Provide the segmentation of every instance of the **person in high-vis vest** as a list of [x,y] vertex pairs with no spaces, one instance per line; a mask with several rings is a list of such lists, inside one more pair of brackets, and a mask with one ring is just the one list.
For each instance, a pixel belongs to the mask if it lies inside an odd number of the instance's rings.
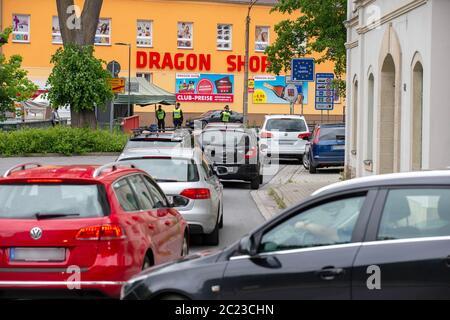
[[165,120],[166,114],[164,110],[163,110],[161,105],[159,105],[157,111],[156,110],[156,115],[158,126],[158,131],[166,132],[165,131]]
[[232,113],[228,105],[226,105],[224,110],[221,112],[220,117],[221,121],[225,123],[227,123],[231,121],[231,117]]
[[174,127],[177,128],[181,128],[181,127],[183,123],[183,113],[180,106],[180,103],[177,103],[173,112],[173,119]]

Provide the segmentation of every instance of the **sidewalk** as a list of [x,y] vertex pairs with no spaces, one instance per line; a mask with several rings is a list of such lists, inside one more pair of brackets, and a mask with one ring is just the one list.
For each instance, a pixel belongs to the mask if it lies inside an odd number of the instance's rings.
[[288,208],[306,198],[318,189],[327,185],[340,181],[340,175],[337,170],[319,170],[317,174],[311,174],[305,170],[303,166],[299,165],[288,165],[281,169],[271,181],[258,190],[252,191],[251,194],[258,208],[267,221],[285,208]]

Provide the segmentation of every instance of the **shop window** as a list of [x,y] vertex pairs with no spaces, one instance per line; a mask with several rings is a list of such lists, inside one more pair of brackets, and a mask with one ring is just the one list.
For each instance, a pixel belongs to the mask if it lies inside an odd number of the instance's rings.
[[152,83],[152,73],[136,73],[136,77],[144,78],[146,80],[150,83]]
[[193,23],[187,22],[178,22],[177,44],[177,47],[181,49],[192,49],[193,47]]
[[55,44],[61,44],[63,43],[60,26],[58,16],[53,16],[52,19],[52,43]]
[[232,25],[228,24],[218,24],[217,27],[217,49],[220,50],[232,50]]
[[95,38],[95,45],[111,45],[111,19],[99,19],[98,27],[97,28]]
[[30,41],[30,15],[27,15],[13,14],[13,27],[12,40],[13,42],[22,43],[29,43]]
[[136,43],[138,47],[151,47],[153,46],[152,37],[153,33],[152,26],[152,21],[146,20],[138,20],[137,23],[137,38]]
[[267,47],[269,44],[269,27],[263,26],[256,26],[255,31],[255,51],[258,52],[264,52]]

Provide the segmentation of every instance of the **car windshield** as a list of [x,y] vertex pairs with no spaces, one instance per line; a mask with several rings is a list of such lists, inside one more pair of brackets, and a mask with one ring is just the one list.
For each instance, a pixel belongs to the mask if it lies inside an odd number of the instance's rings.
[[162,147],[172,147],[174,148],[182,146],[180,141],[178,141],[158,140],[149,140],[145,141],[130,141],[129,140],[124,149],[141,148]]
[[294,132],[300,132],[307,131],[306,125],[304,120],[300,119],[291,119],[287,118],[285,119],[270,119],[267,121],[266,128],[267,131]]
[[345,128],[343,127],[322,127],[320,131],[320,139],[323,140],[337,140],[337,137],[345,137]]
[[124,162],[133,164],[138,168],[145,171],[153,177],[157,182],[192,182],[199,181],[199,177],[196,165],[192,159],[169,158],[146,158],[144,159],[131,159],[123,161]]
[[108,213],[105,196],[101,186],[95,185],[79,185],[57,184],[26,184],[22,185],[0,185],[0,219],[33,219],[37,217],[46,215],[49,216],[54,215],[59,218],[75,218],[98,217],[104,216]]
[[208,130],[203,133],[200,139],[201,144],[204,146],[212,145],[217,146],[245,146],[246,140],[249,145],[248,139],[249,139],[248,135],[244,132],[240,131],[220,130]]

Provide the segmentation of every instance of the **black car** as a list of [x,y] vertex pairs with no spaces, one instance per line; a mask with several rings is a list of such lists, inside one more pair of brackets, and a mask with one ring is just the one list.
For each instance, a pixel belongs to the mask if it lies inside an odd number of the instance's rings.
[[[186,121],[186,126],[191,128],[194,129],[195,123],[195,121],[200,121],[203,129],[208,123],[222,122],[221,121],[221,116],[220,118],[221,112],[224,110],[209,110],[198,117],[196,118],[190,119]],[[233,111],[230,111],[231,113],[230,123],[243,123],[243,115],[240,113]]]
[[312,197],[287,210],[246,236],[239,242],[219,252],[192,255],[180,261],[148,270],[128,282],[122,289],[123,299],[261,299],[450,299],[450,171],[431,171],[418,173],[405,173],[370,177],[344,182],[326,187],[314,193]]
[[261,165],[258,138],[255,130],[246,128],[232,124],[222,124],[217,126],[206,127],[198,136],[197,143],[202,149],[206,157],[208,157],[213,166],[215,172],[221,180],[241,180],[250,182],[252,189],[258,189],[263,179],[261,173]]

